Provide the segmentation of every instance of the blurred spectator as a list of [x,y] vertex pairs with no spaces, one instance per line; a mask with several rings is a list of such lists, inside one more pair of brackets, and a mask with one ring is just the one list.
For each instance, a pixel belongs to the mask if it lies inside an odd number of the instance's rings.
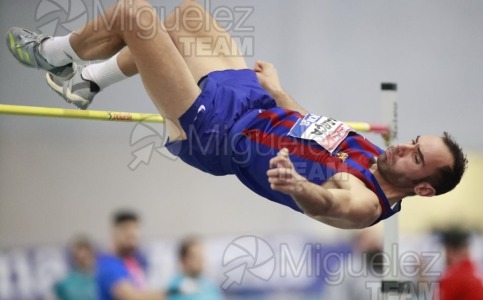
[[383,247],[382,234],[374,227],[360,230],[354,239],[354,246],[353,251],[346,260],[341,262],[337,269],[339,271],[329,270],[334,276],[327,278],[325,290],[322,299],[327,300],[333,300],[348,299],[355,300],[382,299],[381,286],[383,267]]
[[469,252],[469,232],[457,228],[453,228],[442,232],[442,242],[445,249],[446,259],[446,269],[440,281],[440,300],[468,300],[483,299],[483,286],[481,278],[477,274],[477,268],[475,263],[471,260]]
[[199,239],[190,237],[184,240],[180,245],[178,255],[181,269],[181,273],[176,276],[171,282],[168,289],[169,291],[186,290],[194,291],[194,293],[187,295],[173,295],[168,298],[170,300],[219,300],[223,299],[222,293],[217,285],[203,275],[205,259],[202,245]]
[[164,299],[165,294],[161,291],[148,291],[145,270],[146,266],[146,262],[140,254],[138,249],[140,240],[140,221],[138,216],[135,212],[129,211],[119,211],[114,214],[112,220],[112,253],[100,255],[97,262],[97,271],[96,278],[99,295],[100,300],[109,300],[113,299],[124,300],[157,300]]
[[59,300],[93,300],[97,299],[96,292],[96,287],[94,278],[95,258],[95,252],[92,243],[85,237],[79,237],[74,239],[69,248],[69,254],[72,264],[72,268],[64,279],[55,284],[54,289],[54,293]]

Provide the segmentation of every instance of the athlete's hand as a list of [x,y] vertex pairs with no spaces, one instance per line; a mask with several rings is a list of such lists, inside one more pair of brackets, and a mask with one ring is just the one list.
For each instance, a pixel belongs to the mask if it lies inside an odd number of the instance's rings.
[[278,152],[277,156],[270,160],[270,168],[267,172],[268,180],[273,190],[281,192],[287,194],[291,194],[295,192],[298,185],[301,181],[305,181],[306,179],[297,173],[290,159],[288,150],[285,148]]
[[255,65],[254,70],[256,72],[260,85],[270,93],[273,94],[272,95],[283,91],[279,79],[277,71],[273,64],[267,62],[261,61],[257,61]]

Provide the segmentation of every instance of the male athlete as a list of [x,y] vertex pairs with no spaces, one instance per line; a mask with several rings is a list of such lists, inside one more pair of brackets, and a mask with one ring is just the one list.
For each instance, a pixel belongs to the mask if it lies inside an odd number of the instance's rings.
[[[47,70],[47,83],[65,99],[84,110],[99,91],[114,83],[139,72],[149,96],[165,118],[169,136],[168,149],[187,163],[205,172],[215,175],[235,174],[244,184],[257,194],[303,213],[323,223],[340,228],[361,228],[373,225],[399,211],[402,198],[413,195],[432,196],[447,193],[460,182],[468,162],[459,145],[446,133],[442,136],[419,136],[411,143],[394,146],[383,151],[339,121],[306,113],[281,88],[274,67],[261,61],[250,71],[234,41],[198,3],[186,0],[162,23],[149,3],[144,0],[122,0],[107,10],[104,15],[88,23],[79,31],[63,37],[46,37],[18,28],[11,28],[7,35],[8,47],[16,59],[26,66]],[[108,59],[103,63],[77,68],[73,62],[97,60]],[[229,47],[219,48],[214,44],[223,38]]]

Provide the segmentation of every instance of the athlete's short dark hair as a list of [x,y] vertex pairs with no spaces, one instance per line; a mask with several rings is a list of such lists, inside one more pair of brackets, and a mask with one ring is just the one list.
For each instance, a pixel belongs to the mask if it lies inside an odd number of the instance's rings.
[[112,217],[112,221],[113,225],[119,225],[126,222],[138,222],[140,218],[139,217],[137,213],[131,210],[119,210],[114,213]]
[[441,240],[443,245],[450,248],[455,249],[459,249],[464,248],[468,246],[470,233],[468,231],[458,227],[451,227],[441,232]]
[[196,237],[192,236],[182,240],[179,246],[178,252],[178,256],[180,260],[184,260],[188,254],[191,247],[200,243],[200,239]]
[[82,234],[83,235],[78,235],[73,238],[70,242],[70,244],[71,248],[75,249],[76,248],[83,248],[92,251],[94,251],[94,247],[95,248],[93,243],[87,236]]
[[448,165],[437,169],[436,173],[426,179],[433,187],[436,191],[436,195],[444,194],[454,189],[460,182],[467,168],[468,161],[466,156],[460,146],[451,135],[444,131],[442,138],[444,143],[447,147],[451,154],[454,161],[452,165]]

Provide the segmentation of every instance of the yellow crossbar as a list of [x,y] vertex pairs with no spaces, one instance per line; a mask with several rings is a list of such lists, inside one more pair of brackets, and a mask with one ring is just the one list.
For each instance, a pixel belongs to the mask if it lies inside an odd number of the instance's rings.
[[[133,122],[164,123],[164,119],[161,115],[157,114],[135,113],[131,112],[100,111],[90,110],[80,110],[44,107],[24,106],[0,104],[0,114],[13,115],[60,118],[75,119],[97,120],[104,121]],[[360,132],[374,132],[384,134],[388,134],[389,127],[386,125],[362,122],[346,122],[347,125]]]

